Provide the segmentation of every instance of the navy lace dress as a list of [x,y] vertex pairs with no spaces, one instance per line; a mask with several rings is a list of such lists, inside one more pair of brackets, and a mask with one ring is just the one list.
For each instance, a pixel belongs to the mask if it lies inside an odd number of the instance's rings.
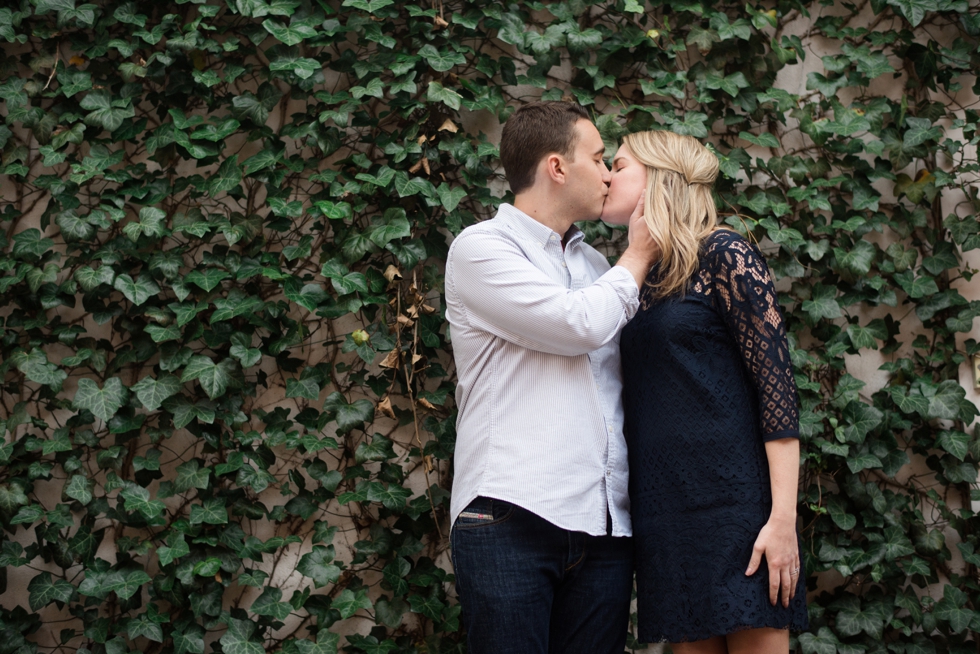
[[772,505],[765,441],[798,436],[797,396],[783,323],[769,271],[761,254],[737,233],[721,229],[710,234],[702,245],[700,265],[685,294],[658,300],[646,288],[638,313],[621,332],[621,347],[624,384],[625,429],[629,452],[631,510],[636,556],[639,639],[644,642],[686,642],[758,627],[807,629],[804,572],[800,574],[796,594],[788,609],[769,604],[766,560],[752,577],[745,576],[755,538],[768,519]]

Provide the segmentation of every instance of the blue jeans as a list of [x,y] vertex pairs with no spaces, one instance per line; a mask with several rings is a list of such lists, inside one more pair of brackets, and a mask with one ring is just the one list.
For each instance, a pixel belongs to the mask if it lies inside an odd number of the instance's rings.
[[502,500],[478,497],[459,515],[452,530],[451,543],[457,590],[470,654],[622,654],[625,646],[633,581],[633,551],[631,538],[591,535],[562,529],[526,510]]

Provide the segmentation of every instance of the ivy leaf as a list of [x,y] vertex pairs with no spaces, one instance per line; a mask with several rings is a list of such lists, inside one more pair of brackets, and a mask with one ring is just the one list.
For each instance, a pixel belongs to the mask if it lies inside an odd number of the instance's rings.
[[148,376],[142,379],[131,388],[143,406],[150,411],[155,411],[162,405],[165,400],[179,392],[181,385],[180,381],[174,375],[162,375],[158,380]]
[[374,482],[368,486],[367,495],[368,500],[374,502],[381,502],[384,506],[390,510],[396,510],[404,507],[406,502],[411,496],[411,491],[397,484],[383,484],[379,482]]
[[202,626],[195,623],[190,623],[185,627],[183,631],[172,633],[174,654],[204,654],[204,640],[205,632]]
[[834,319],[838,318],[842,315],[839,303],[836,298],[836,291],[835,287],[818,284],[814,286],[812,298],[803,302],[802,308],[814,322],[824,319]]
[[884,622],[884,617],[878,607],[874,606],[864,607],[860,598],[852,595],[846,595],[835,603],[835,608],[839,608],[836,618],[836,626],[838,633],[844,636],[854,636],[863,632],[876,639],[881,639]]
[[744,131],[739,133],[739,138],[759,146],[771,148],[777,148],[781,146],[778,140],[773,134],[766,132],[756,135]]
[[190,554],[190,549],[184,538],[184,534],[180,534],[169,546],[161,546],[157,548],[157,552],[159,561],[162,566],[170,565],[173,561]]
[[231,277],[231,274],[224,270],[213,268],[208,268],[203,271],[191,271],[186,277],[185,282],[194,284],[206,292],[210,292],[219,285],[222,281]]
[[887,4],[900,10],[900,13],[908,20],[912,27],[918,26],[924,18],[927,11],[933,11],[937,10],[937,6],[933,0],[887,0]]
[[374,405],[370,400],[360,399],[348,404],[341,393],[336,391],[324,400],[323,408],[336,420],[338,427],[337,434],[342,435],[348,433],[353,429],[373,420],[375,409]]
[[965,593],[955,587],[947,585],[944,589],[943,599],[937,602],[933,611],[937,618],[948,622],[952,633],[960,633],[966,630],[977,614],[964,606],[968,599]]
[[272,587],[265,587],[261,595],[252,602],[251,611],[257,615],[267,616],[279,620],[285,620],[291,613],[293,608],[289,603],[281,601],[282,595],[281,589]]
[[189,520],[191,525],[204,524],[208,524],[219,525],[228,523],[228,514],[223,500],[219,499],[207,499],[200,505],[195,504],[191,506],[191,510]]
[[23,231],[13,236],[13,252],[14,256],[21,257],[26,255],[30,257],[40,257],[47,252],[55,245],[51,239],[42,237],[41,232],[37,229],[31,228]]
[[100,126],[109,131],[113,131],[119,128],[124,120],[135,116],[135,109],[128,100],[115,99],[106,91],[97,90],[88,92],[78,105],[82,108],[89,111],[85,118],[86,123]]
[[87,378],[79,379],[76,393],[73,400],[72,406],[77,409],[87,409],[94,415],[107,423],[115,415],[125,402],[128,396],[128,392],[119,378],[113,377],[105,381],[103,388],[99,388],[94,380]]
[[14,355],[11,360],[18,369],[31,381],[48,386],[55,390],[59,390],[63,381],[67,378],[67,373],[55,365],[49,362],[45,353],[41,350],[35,349],[26,354],[21,352]]
[[337,609],[340,613],[342,619],[347,619],[354,615],[360,609],[369,610],[372,608],[372,603],[368,598],[365,590],[361,589],[355,592],[349,589],[345,589],[335,598],[331,604],[331,608]]
[[150,298],[160,292],[160,288],[152,278],[146,273],[141,273],[136,280],[126,274],[121,274],[116,277],[113,283],[113,287],[123,293],[126,298],[136,306],[142,305]]
[[229,654],[264,654],[264,649],[262,643],[250,639],[256,628],[256,624],[250,620],[242,620],[231,617],[228,622],[228,629],[220,639],[223,651]]
[[181,377],[181,382],[186,382],[194,380],[198,380],[210,399],[223,395],[232,381],[236,370],[234,360],[225,359],[218,363],[205,356],[194,356],[187,365]]
[[166,507],[161,501],[151,499],[150,493],[147,489],[130,482],[120,493],[125,502],[125,507],[127,511],[135,511],[139,513],[148,520],[152,520],[163,513]]
[[29,605],[32,610],[36,611],[53,602],[68,603],[76,593],[75,586],[62,579],[53,579],[49,572],[42,572],[33,578],[29,583],[27,588],[29,595]]
[[65,484],[63,492],[65,496],[76,500],[85,505],[89,504],[93,498],[94,481],[84,475],[76,474],[71,477],[69,481]]
[[233,156],[225,160],[221,165],[215,174],[210,177],[205,185],[208,194],[213,197],[222,192],[228,191],[239,186],[242,179],[242,170],[237,161],[237,157]]
[[312,400],[317,400],[320,392],[320,387],[316,380],[311,378],[299,380],[291,378],[287,380],[285,397],[290,398],[304,398]]
[[340,578],[341,568],[332,563],[334,559],[334,549],[332,545],[326,546],[316,545],[312,551],[302,556],[296,569],[301,574],[312,579],[316,589],[335,582]]
[[437,188],[437,192],[442,205],[446,211],[452,211],[457,207],[459,203],[466,195],[466,190],[461,187],[451,187],[444,182]]
[[193,459],[176,467],[176,476],[174,479],[174,489],[178,492],[185,492],[192,488],[201,489],[207,489],[210,484],[210,468],[201,468],[198,459]]
[[940,432],[936,443],[944,450],[962,461],[966,458],[972,438],[966,433],[959,431],[944,430]]
[[445,87],[440,82],[432,81],[428,84],[427,97],[428,101],[442,103],[454,110],[460,110],[462,97],[455,91]]
[[839,641],[832,631],[827,627],[821,627],[815,636],[813,633],[802,633],[798,638],[800,644],[802,648],[803,654],[838,654],[838,649]]

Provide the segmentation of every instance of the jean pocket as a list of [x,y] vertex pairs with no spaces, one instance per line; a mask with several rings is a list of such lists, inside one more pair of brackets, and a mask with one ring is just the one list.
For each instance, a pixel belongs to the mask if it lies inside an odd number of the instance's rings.
[[454,526],[457,529],[470,529],[497,524],[510,518],[515,509],[514,505],[506,501],[483,497],[478,497],[469,504],[458,516]]

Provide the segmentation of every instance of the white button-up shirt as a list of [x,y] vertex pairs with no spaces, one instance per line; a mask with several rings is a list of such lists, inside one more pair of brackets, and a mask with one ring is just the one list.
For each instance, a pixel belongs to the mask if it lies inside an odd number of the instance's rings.
[[638,289],[632,275],[623,267],[611,267],[603,256],[583,241],[583,234],[573,226],[563,251],[560,235],[508,204],[502,204],[495,218],[466,228],[452,243],[446,263],[446,311],[458,374],[456,397],[458,413],[451,515],[452,521],[478,495],[512,502],[562,528],[597,535],[606,534],[608,509],[614,536],[630,536],[627,451],[624,438],[619,333],[638,308]]

